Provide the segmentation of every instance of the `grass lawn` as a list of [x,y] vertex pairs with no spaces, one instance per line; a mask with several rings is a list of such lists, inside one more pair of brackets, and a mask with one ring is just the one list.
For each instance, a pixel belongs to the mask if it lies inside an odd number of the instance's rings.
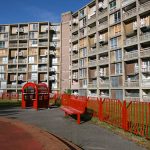
[[19,106],[20,108],[21,104],[21,101],[13,100],[0,100],[0,108],[5,107],[15,107]]

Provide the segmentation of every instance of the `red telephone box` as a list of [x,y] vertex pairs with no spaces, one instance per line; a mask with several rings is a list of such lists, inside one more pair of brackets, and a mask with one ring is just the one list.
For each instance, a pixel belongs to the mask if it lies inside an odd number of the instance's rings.
[[48,108],[49,106],[49,90],[48,86],[44,83],[40,83],[38,84],[30,82],[29,82],[25,84],[22,89],[22,108],[31,107],[32,107],[37,110],[39,109],[37,108]]

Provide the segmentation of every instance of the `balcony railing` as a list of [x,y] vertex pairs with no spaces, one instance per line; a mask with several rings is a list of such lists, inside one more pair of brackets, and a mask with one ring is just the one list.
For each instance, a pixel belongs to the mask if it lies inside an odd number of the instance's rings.
[[146,67],[142,66],[141,71],[144,73],[150,73],[150,66],[144,66]]
[[150,40],[150,32],[148,32],[144,33],[144,34],[140,36],[140,41],[144,42],[142,41],[146,41]]
[[145,102],[150,102],[150,96],[148,95],[142,95],[142,100]]
[[72,26],[72,32],[74,32],[78,30],[78,25],[76,26]]
[[95,83],[89,83],[88,86],[88,88],[95,89],[97,88],[97,84]]
[[93,23],[96,19],[96,14],[95,14],[89,18],[87,23],[89,24]]
[[18,39],[18,35],[10,35],[9,38],[10,40],[14,40]]
[[96,27],[93,27],[88,30],[88,34],[94,34],[92,33],[96,32]]
[[88,63],[88,65],[89,67],[94,66],[98,65],[97,64],[96,60],[90,60]]
[[105,59],[98,60],[98,64],[101,65],[108,64],[109,63],[109,59],[107,58],[103,58]]
[[150,4],[150,1],[148,1],[144,3],[139,6],[139,10],[141,14],[143,12],[149,10],[150,6],[149,8]]
[[78,64],[72,64],[72,69],[78,69]]
[[106,28],[108,28],[108,21],[106,21],[104,22],[99,24],[98,29],[98,30],[102,30]]
[[47,59],[39,59],[39,63],[47,63]]
[[135,37],[127,38],[124,42],[125,46],[128,46],[136,44],[138,39],[137,40],[137,36],[133,36]]
[[109,51],[108,50],[108,46],[102,46],[104,47],[99,47],[99,51],[97,52],[101,53]]
[[72,59],[78,59],[78,54],[74,54],[76,55],[72,55]]
[[130,52],[126,52],[124,56],[124,59],[128,60],[133,59],[139,58],[138,57],[138,50],[137,50]]
[[99,84],[99,88],[109,88],[110,86],[110,81],[108,80],[109,81],[100,82]]
[[94,49],[88,51],[88,55],[91,56],[92,55],[96,55],[98,51],[95,47]]
[[41,42],[40,41],[39,46],[46,46],[47,47],[48,46],[48,42]]
[[134,8],[128,11],[123,14],[123,18],[124,20],[132,17],[136,15],[136,8]]
[[42,68],[38,68],[38,71],[47,71],[47,67],[40,67]]
[[78,35],[74,35],[73,37],[72,35],[72,41],[74,41],[78,40]]
[[140,97],[136,96],[137,97],[132,96],[132,93],[131,96],[126,95],[125,98],[126,101],[140,101]]
[[16,84],[12,85],[14,84],[7,84],[7,88],[14,88],[15,89],[17,85]]
[[142,79],[142,86],[145,87],[150,87],[150,79]]
[[47,33],[45,34],[39,34],[39,38],[48,38],[48,34]]
[[18,47],[18,44],[16,43],[9,43],[9,47],[15,48],[13,47]]
[[19,35],[19,39],[28,39],[28,35]]
[[122,6],[125,6],[132,3],[136,1],[137,0],[122,0]]
[[18,63],[24,63],[22,64],[27,63],[27,59],[18,59]]
[[139,81],[137,80],[133,80],[129,81],[125,81],[124,86],[127,87],[131,87],[129,88],[135,87],[139,87]]
[[8,72],[15,72],[16,73],[17,72],[17,68],[8,68]]
[[98,13],[98,19],[99,19],[103,18],[108,15],[107,9],[104,9],[104,10]]
[[26,72],[27,70],[27,68],[18,68],[18,72]]
[[150,47],[142,49],[141,48],[140,54],[143,58],[144,57],[150,56]]
[[27,47],[27,43],[19,43],[19,47]]

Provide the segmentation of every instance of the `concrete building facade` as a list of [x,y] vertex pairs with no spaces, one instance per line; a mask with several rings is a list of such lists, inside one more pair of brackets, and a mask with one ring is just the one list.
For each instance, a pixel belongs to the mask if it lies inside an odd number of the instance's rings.
[[150,6],[150,0],[94,0],[82,8],[72,14],[71,29],[72,34],[71,43],[71,88],[74,93],[81,95],[117,98],[117,99],[136,100],[141,100],[146,101],[150,99]]

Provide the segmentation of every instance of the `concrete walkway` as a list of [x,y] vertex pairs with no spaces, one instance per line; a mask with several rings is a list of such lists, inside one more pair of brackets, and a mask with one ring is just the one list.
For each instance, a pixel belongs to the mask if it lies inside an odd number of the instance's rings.
[[42,110],[36,111],[32,109],[27,109],[23,110],[20,108],[10,108],[8,109],[0,109],[0,116],[3,116],[15,119],[17,119],[30,124],[35,125],[55,135],[68,140],[81,147],[86,150],[145,150],[145,149],[139,146],[134,143],[123,138],[122,137],[111,132],[106,129],[100,127],[90,123],[91,122],[86,122],[79,125],[77,125],[75,120],[71,118],[65,118],[63,113],[59,108]]

